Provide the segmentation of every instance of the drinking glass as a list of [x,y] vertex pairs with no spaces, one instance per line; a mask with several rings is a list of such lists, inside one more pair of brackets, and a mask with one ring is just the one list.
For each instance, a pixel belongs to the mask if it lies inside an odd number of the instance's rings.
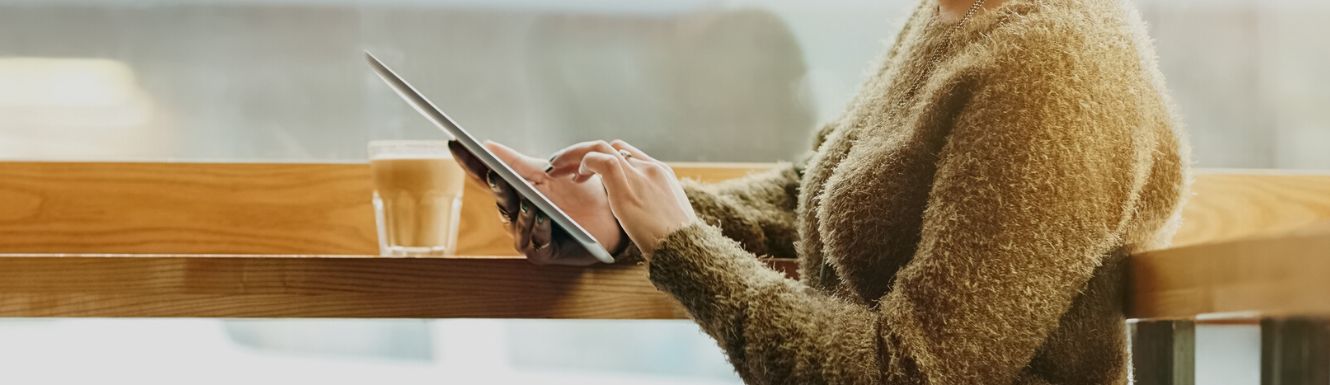
[[442,256],[454,254],[456,250],[459,218],[464,180],[464,172],[452,157],[445,141],[372,141],[368,147],[374,190],[373,198],[381,256]]

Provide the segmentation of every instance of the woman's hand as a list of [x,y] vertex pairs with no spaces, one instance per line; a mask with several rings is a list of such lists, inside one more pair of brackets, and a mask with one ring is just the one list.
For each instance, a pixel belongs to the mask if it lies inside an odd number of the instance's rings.
[[[472,178],[487,185],[495,196],[501,221],[514,239],[514,247],[535,264],[590,265],[599,262],[564,231],[551,223],[548,217],[529,202],[522,199],[510,185],[476,158],[457,141],[449,141],[449,150]],[[623,232],[612,213],[606,193],[598,178],[575,183],[571,177],[551,177],[544,172],[548,165],[547,161],[526,156],[498,143],[488,142],[484,146],[520,175],[527,180],[594,237],[611,252],[621,249],[625,241]]]
[[627,234],[643,253],[648,257],[671,232],[697,221],[696,215],[672,169],[667,165],[654,159],[627,143],[617,140],[612,143],[601,141],[587,142],[572,146],[556,154],[550,161],[551,168],[547,173],[554,177],[565,177],[572,175],[575,181],[589,182],[598,176],[608,194],[610,208]]

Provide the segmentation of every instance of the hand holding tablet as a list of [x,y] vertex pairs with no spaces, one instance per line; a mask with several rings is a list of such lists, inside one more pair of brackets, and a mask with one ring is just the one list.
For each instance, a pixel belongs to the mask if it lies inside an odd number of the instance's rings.
[[[465,155],[466,159],[458,157],[473,175],[479,175],[482,165],[487,179],[505,182],[507,187],[495,183],[489,183],[497,193],[506,193],[508,187],[519,197],[516,214],[509,211],[515,232],[521,233],[524,229],[515,227],[521,225],[534,226],[540,217],[549,219],[541,226],[550,226],[550,243],[533,245],[529,236],[525,247],[540,246],[537,254],[548,254],[550,259],[532,258],[536,263],[589,264],[585,261],[572,258],[556,258],[578,247],[596,260],[610,264],[615,260],[609,251],[586,229],[547,197],[545,193],[558,193],[566,205],[587,220],[603,229],[603,218],[595,221],[598,211],[597,196],[604,200],[605,191],[596,183],[569,183],[579,189],[551,188],[557,181],[544,175],[542,166],[537,173],[530,173],[532,164],[528,158],[495,144],[484,145],[475,139],[458,124],[367,51],[366,58],[373,70],[400,96],[439,128],[454,137],[454,143],[450,143],[450,148],[456,155]],[[493,153],[492,148],[506,153],[506,160],[514,161],[512,167]],[[522,219],[522,202],[529,202],[527,219]],[[516,169],[522,169],[531,180],[523,177]],[[608,203],[603,203],[603,212],[609,212]],[[500,202],[501,208],[512,209],[503,205],[512,202]],[[500,194],[505,201],[511,200],[505,194]],[[526,252],[521,246],[522,239],[518,239],[520,250]],[[614,233],[615,238],[622,238],[622,234]],[[537,209],[543,216],[534,215]],[[613,227],[617,230],[618,226],[616,221]]]
[[[471,177],[488,186],[495,196],[501,220],[514,239],[514,248],[537,264],[586,265],[597,263],[596,259],[560,228],[554,226],[546,215],[526,202],[528,210],[521,210],[523,200],[512,187],[498,177],[456,142],[449,142],[455,157]],[[486,142],[484,146],[547,197],[609,250],[619,250],[628,241],[609,207],[608,198],[599,177],[579,183],[568,177],[551,177],[543,173],[548,164],[546,160],[526,156],[498,143]]]

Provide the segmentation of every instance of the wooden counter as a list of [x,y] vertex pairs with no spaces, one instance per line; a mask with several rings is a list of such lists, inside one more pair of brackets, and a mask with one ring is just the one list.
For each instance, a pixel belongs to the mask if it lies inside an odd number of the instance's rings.
[[[481,185],[467,185],[459,252],[496,258],[413,259],[369,257],[376,249],[367,166],[360,164],[261,164],[0,162],[0,316],[213,317],[304,317],[678,318],[682,315],[671,300],[651,287],[641,266],[541,267],[513,258],[508,236],[499,231],[491,200]],[[1314,224],[1330,218],[1330,176],[1268,172],[1207,171],[1197,178],[1195,196],[1183,214],[1187,221],[1174,242],[1184,246],[1132,256],[1128,314],[1143,318],[1184,318],[1207,313],[1330,314],[1330,226]],[[714,181],[740,176],[768,165],[680,164],[679,175]],[[772,261],[773,267],[792,273],[791,261]]]
[[1229,241],[1219,241],[1133,255],[1130,261],[1127,312],[1131,318],[1183,319],[1199,316],[1211,318],[1245,318],[1253,320],[1262,316],[1330,316],[1330,222],[1276,233]]

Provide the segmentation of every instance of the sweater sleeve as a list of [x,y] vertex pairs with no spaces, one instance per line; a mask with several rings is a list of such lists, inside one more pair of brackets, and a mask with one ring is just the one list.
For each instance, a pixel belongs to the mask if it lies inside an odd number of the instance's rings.
[[924,214],[919,245],[911,261],[894,275],[892,289],[873,306],[849,302],[817,292],[772,270],[715,227],[696,223],[670,234],[649,260],[649,275],[656,286],[679,300],[704,331],[718,341],[745,382],[765,384],[902,384],[1010,384],[1018,377],[1110,250],[1116,247],[1133,204],[1142,169],[1141,134],[1121,119],[1134,111],[1129,107],[1085,101],[1114,99],[1102,92],[1114,85],[1068,72],[1064,62],[1027,64],[1028,73],[988,77],[970,92],[937,159],[937,169]]
[[[795,258],[794,244],[797,238],[797,233],[795,213],[803,170],[808,161],[807,155],[795,163],[779,163],[775,167],[740,178],[716,183],[705,183],[686,179],[682,181],[684,190],[700,220],[718,227],[724,235],[739,242],[746,251],[753,254],[781,258]],[[836,127],[836,123],[829,123],[817,130],[813,139],[813,148],[819,147]],[[642,252],[631,242],[617,258],[624,260],[639,260]]]
[[737,241],[750,253],[785,258],[795,258],[793,246],[797,233],[795,225],[795,209],[800,181],[800,169],[793,164],[783,163],[773,168],[738,179],[711,184],[705,184],[690,180],[683,180],[684,190],[701,221],[718,226],[724,235]]

